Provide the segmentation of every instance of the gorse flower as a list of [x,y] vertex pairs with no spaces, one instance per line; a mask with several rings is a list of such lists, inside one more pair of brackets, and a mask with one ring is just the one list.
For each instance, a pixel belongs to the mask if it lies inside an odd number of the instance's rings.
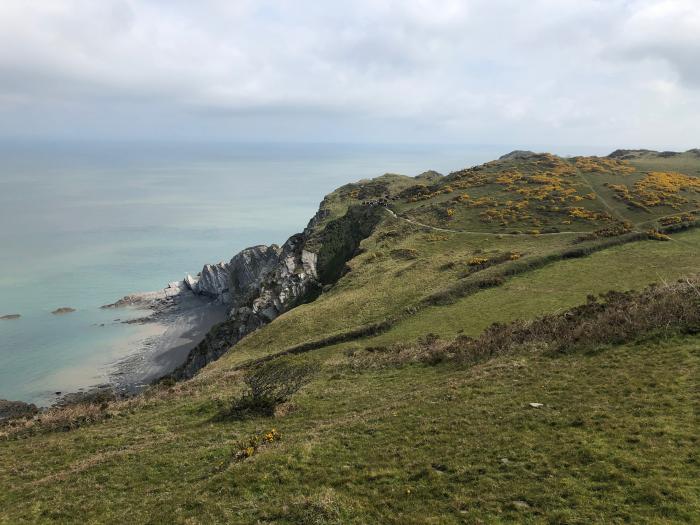
[[[700,194],[700,179],[679,173],[663,172],[650,172],[643,178],[635,182],[631,188],[622,184],[606,184],[606,186],[614,192],[617,199],[621,200],[632,206],[644,209],[657,206],[669,206],[675,209],[691,201],[690,193]],[[697,202],[696,198],[691,200]]]
[[269,431],[260,435],[253,436],[246,441],[237,443],[237,450],[234,455],[234,461],[242,461],[255,455],[261,446],[272,443],[281,439],[281,434],[274,428]]

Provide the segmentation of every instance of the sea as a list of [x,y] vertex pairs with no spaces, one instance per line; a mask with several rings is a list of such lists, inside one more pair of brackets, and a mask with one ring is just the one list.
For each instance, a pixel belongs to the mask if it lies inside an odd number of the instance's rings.
[[[259,244],[280,243],[305,227],[324,195],[343,184],[388,173],[415,175],[431,169],[445,173],[484,162],[514,149],[504,146],[424,145],[167,143],[0,141],[0,315],[21,314],[20,320],[0,320],[0,399],[20,400],[46,406],[56,399],[56,392],[71,392],[104,382],[115,363],[137,350],[136,342],[148,334],[149,326],[122,323],[137,312],[99,308],[133,292],[162,289],[170,282],[200,271],[204,264],[227,260],[244,247]],[[74,308],[73,314],[57,315],[50,313],[60,307]]]

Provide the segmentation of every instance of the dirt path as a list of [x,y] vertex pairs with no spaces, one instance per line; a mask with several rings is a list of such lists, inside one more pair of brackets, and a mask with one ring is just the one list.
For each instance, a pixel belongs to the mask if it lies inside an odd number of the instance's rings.
[[[603,198],[601,194],[597,191],[595,189],[588,179],[581,171],[577,169],[577,173],[579,176],[591,190],[601,202],[606,209],[614,216],[622,222],[626,222],[628,220],[624,217]],[[639,224],[633,223],[635,227]]]

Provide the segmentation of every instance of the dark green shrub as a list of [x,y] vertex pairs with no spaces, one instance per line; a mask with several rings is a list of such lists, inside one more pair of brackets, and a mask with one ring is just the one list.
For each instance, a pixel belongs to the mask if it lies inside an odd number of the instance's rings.
[[245,374],[244,381],[246,388],[242,396],[235,400],[232,405],[221,412],[220,417],[227,419],[240,419],[256,416],[272,416],[277,405],[285,402],[304,385],[309,382],[316,369],[314,365],[306,363],[291,363],[287,361],[276,360],[255,366]]

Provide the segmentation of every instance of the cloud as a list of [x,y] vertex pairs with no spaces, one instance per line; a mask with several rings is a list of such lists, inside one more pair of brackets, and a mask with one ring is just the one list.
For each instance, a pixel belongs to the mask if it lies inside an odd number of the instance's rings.
[[621,53],[633,59],[661,61],[673,70],[687,87],[693,89],[700,89],[700,68],[698,62],[700,55],[700,9],[696,0],[665,0],[656,2],[647,2],[642,4],[623,25],[620,32],[620,41],[618,45]]
[[538,143],[653,145],[688,140],[688,130],[700,131],[689,109],[699,102],[700,73],[693,61],[700,51],[700,26],[691,0],[531,0],[524,9],[521,0],[365,0],[322,3],[309,0],[201,0],[195,3],[183,0],[52,0],[30,3],[19,0],[4,0],[0,5],[0,135],[41,135],[229,138],[263,140],[352,140]]

